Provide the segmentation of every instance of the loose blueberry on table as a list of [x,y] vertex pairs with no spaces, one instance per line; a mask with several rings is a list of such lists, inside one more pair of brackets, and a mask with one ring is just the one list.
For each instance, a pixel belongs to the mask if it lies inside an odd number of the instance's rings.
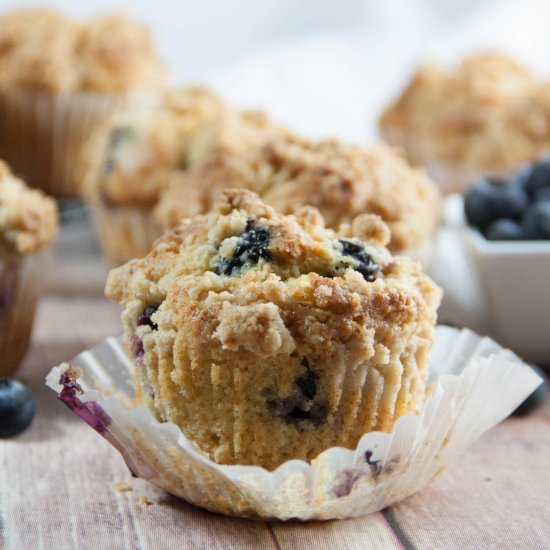
[[550,240],[550,160],[545,160],[538,163],[524,166],[509,180],[484,176],[478,179],[467,191],[464,198],[464,206],[466,218],[469,224],[481,231],[487,239],[499,241],[522,240]]
[[31,423],[34,417],[36,408],[34,400],[29,389],[19,382],[5,377],[0,377],[0,438],[6,438],[15,436],[24,431]]

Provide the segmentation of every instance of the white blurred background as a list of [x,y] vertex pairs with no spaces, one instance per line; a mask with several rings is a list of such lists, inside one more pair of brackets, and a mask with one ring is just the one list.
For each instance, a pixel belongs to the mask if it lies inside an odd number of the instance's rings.
[[[482,48],[495,48],[512,54],[541,73],[550,75],[550,34],[548,30],[550,6],[547,0],[200,0],[45,0],[45,4],[61,8],[74,15],[87,15],[99,12],[123,10],[151,26],[176,83],[200,82],[211,86],[226,98],[245,106],[267,108],[274,118],[296,130],[311,136],[335,136],[352,141],[371,142],[376,139],[376,118],[380,109],[396,94],[418,61],[451,62],[466,52]],[[27,1],[0,0],[1,9],[38,4],[37,0]]]

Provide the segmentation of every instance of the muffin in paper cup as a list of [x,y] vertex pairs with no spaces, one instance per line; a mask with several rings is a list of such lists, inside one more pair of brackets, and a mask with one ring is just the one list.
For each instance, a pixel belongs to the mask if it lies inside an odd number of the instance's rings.
[[500,177],[509,175],[526,162],[533,161],[549,153],[549,133],[550,97],[548,83],[540,81],[529,69],[511,58],[494,52],[480,52],[463,58],[456,67],[447,70],[433,65],[420,65],[398,98],[384,110],[379,119],[380,134],[389,143],[402,148],[411,162],[424,165],[445,194],[464,191],[474,178],[484,174]]
[[377,216],[364,215],[345,236],[325,227],[321,214],[309,207],[287,217],[268,206],[250,191],[234,189],[224,191],[210,214],[187,219],[159,239],[147,257],[134,260],[109,272],[105,294],[121,305],[126,345],[136,364],[136,385],[140,398],[160,420],[173,421],[215,461],[228,464],[252,464],[272,469],[292,457],[310,460],[330,446],[353,447],[365,431],[390,430],[397,417],[422,409],[426,394],[427,361],[441,293],[416,262],[406,257],[393,257],[385,246],[389,241],[389,230]]
[[40,191],[30,189],[20,180],[14,177],[6,164],[0,161],[0,355],[3,359],[0,363],[0,376],[12,374],[20,364],[28,348],[37,304],[41,292],[45,265],[50,256],[48,246],[57,233],[57,210],[55,202]]
[[[54,371],[49,380],[63,401],[120,449],[133,471],[172,492],[206,508],[230,514],[282,518],[345,517],[374,510],[421,487],[434,475],[453,440],[457,419],[440,426],[440,419],[465,409],[451,399],[467,399],[471,383],[481,387],[476,369],[446,393],[439,389],[433,394],[428,382],[428,362],[433,343],[440,290],[410,257],[393,257],[387,248],[391,232],[378,217],[365,214],[341,235],[326,227],[320,213],[309,206],[285,217],[264,203],[257,195],[242,189],[226,189],[209,214],[186,219],[158,240],[149,254],[110,271],[105,294],[122,306],[123,343],[114,339]],[[101,370],[100,380],[88,375],[86,357]],[[118,393],[113,379],[125,380],[127,392]],[[432,460],[426,449],[434,453],[435,465],[424,474],[422,468]],[[434,443],[426,438],[433,425],[438,426]],[[462,361],[462,349],[457,349],[457,361]]]
[[16,10],[0,17],[0,40],[5,46],[0,54],[0,155],[8,161],[16,172],[24,176],[28,184],[57,196],[78,196],[82,187],[78,168],[83,146],[90,135],[125,104],[147,102],[163,82],[163,70],[148,31],[121,15],[97,17],[83,23],[71,20],[52,10],[36,8]]
[[354,449],[335,447],[327,449],[309,463],[301,460],[289,460],[271,472],[258,466],[220,465],[209,459],[172,423],[160,423],[144,406],[135,406],[132,380],[134,367],[128,358],[120,339],[109,338],[94,349],[84,352],[71,361],[53,369],[47,377],[47,383],[73,411],[113,445],[122,455],[132,473],[200,507],[232,516],[309,520],[351,518],[378,511],[422,489],[445,467],[453,463],[457,466],[461,455],[481,435],[510,414],[541,382],[539,376],[511,352],[503,349],[491,340],[468,331],[438,326],[430,361],[431,395],[420,413],[402,416],[389,433],[375,432],[365,433]]

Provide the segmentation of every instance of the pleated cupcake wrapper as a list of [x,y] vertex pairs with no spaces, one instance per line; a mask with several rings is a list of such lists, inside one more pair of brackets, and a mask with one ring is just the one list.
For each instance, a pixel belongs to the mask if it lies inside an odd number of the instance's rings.
[[[356,517],[378,511],[420,490],[446,466],[461,457],[472,442],[511,413],[541,382],[540,377],[511,352],[503,349],[490,339],[482,338],[467,330],[462,331],[442,326],[436,328],[436,340],[431,357],[430,373],[435,387],[421,414],[400,417],[391,433],[372,432],[364,435],[355,449],[331,448],[320,454],[311,464],[298,460],[287,461],[272,472],[256,466],[220,465],[210,460],[172,423],[160,423],[143,406],[132,406],[133,388],[131,378],[132,366],[119,339],[109,338],[95,348],[82,353],[72,361],[54,368],[47,377],[47,383],[73,411],[118,449],[132,472],[173,494],[206,509],[235,516],[306,520]],[[71,366],[80,369],[80,376],[75,380]]]
[[143,208],[108,205],[99,199],[90,203],[90,207],[100,242],[102,250],[110,265],[115,266],[121,265],[131,259],[145,256],[151,249],[155,240],[162,234],[162,229],[153,216],[152,208]]
[[[463,193],[469,186],[480,174],[488,173],[487,169],[477,166],[469,165],[462,163],[454,163],[443,161],[431,161],[423,163],[427,172],[430,176],[439,186],[443,194]],[[417,136],[397,128],[384,128],[381,132],[382,137],[397,148],[402,148],[408,155],[414,159],[422,158],[424,156],[419,149],[419,141]],[[511,176],[515,171],[515,169],[498,171],[494,170],[489,171],[492,176],[505,178]]]
[[48,257],[48,252],[42,251],[35,254],[0,256],[0,376],[6,376],[14,373],[22,361],[29,346],[37,304],[42,288],[41,281],[44,265]]
[[15,172],[23,176],[29,184],[56,196],[74,197],[79,195],[81,184],[80,164],[83,146],[91,134],[115,112],[126,105],[147,101],[147,97],[88,93],[51,94],[39,91],[23,90],[15,90],[0,93],[0,157],[4,159],[11,165]]

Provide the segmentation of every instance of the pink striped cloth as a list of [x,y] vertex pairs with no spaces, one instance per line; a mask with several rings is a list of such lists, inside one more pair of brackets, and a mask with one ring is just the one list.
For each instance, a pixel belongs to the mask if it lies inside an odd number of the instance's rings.
[[107,336],[121,332],[117,308],[100,298],[74,299],[48,298],[41,305],[31,351],[21,372],[22,379],[31,386],[38,403],[38,414],[31,428],[18,438],[0,441],[0,549],[154,549],[219,548],[304,549],[340,548],[357,549],[399,548],[412,549],[550,549],[550,405],[527,419],[510,419],[491,431],[472,447],[460,462],[449,468],[421,492],[383,512],[355,520],[307,523],[257,522],[227,518],[203,511],[167,495],[140,480],[132,479],[122,459],[112,447],[68,411],[42,383],[50,367],[94,345]]

